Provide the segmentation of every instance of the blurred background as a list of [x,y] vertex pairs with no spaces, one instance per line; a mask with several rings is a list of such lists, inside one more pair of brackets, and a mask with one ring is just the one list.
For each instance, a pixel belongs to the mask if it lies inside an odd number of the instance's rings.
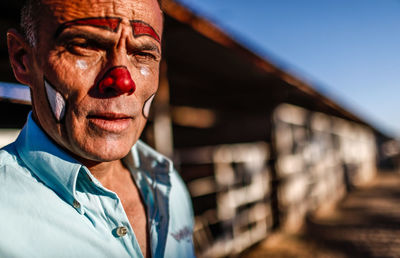
[[[165,22],[164,43],[164,60],[161,66],[160,87],[146,128],[142,136],[143,140],[174,161],[191,194],[195,213],[194,240],[198,257],[220,257],[229,256],[262,257],[380,257],[400,253],[400,243],[388,241],[390,234],[400,233],[397,225],[400,220],[398,181],[400,119],[396,112],[400,107],[397,97],[400,93],[398,68],[400,64],[399,43],[400,1],[344,0],[333,1],[257,0],[250,1],[226,0],[164,0]],[[0,4],[0,147],[10,142],[19,134],[30,108],[29,88],[16,83],[8,62],[5,33],[8,28],[17,26],[20,0]],[[377,216],[375,209],[385,212]]]

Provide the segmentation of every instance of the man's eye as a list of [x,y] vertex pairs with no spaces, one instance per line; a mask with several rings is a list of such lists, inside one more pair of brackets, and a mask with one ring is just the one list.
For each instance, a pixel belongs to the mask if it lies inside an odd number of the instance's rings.
[[137,51],[139,52],[134,52],[133,55],[138,58],[141,59],[150,59],[148,60],[152,59],[155,60],[157,59],[155,55],[151,53],[147,52]]
[[66,45],[67,50],[74,54],[83,55],[87,54],[89,51],[93,51],[94,49],[94,48],[90,46],[87,42],[71,42]]
[[89,47],[88,43],[78,43],[74,45],[77,47],[84,48],[88,48]]

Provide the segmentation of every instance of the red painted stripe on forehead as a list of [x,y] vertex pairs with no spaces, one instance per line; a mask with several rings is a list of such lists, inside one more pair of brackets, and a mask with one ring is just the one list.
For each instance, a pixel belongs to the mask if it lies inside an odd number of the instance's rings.
[[131,23],[133,30],[133,35],[136,37],[146,35],[152,37],[159,42],[160,42],[160,38],[153,28],[149,25],[141,21],[135,20],[131,21]]
[[57,34],[55,35],[59,34],[65,29],[72,26],[92,26],[96,27],[101,28],[115,32],[117,31],[122,20],[121,18],[107,17],[96,17],[92,18],[88,18],[73,20],[62,24],[58,30]]

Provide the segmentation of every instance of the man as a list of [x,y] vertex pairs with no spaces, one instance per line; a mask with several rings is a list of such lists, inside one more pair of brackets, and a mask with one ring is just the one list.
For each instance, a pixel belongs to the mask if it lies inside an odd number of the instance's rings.
[[162,16],[159,3],[155,0],[28,0],[22,12],[22,34],[12,29],[7,34],[10,61],[16,78],[22,83],[30,86],[33,110],[17,140],[0,151],[0,257],[193,257],[192,233],[193,221],[190,200],[182,181],[172,167],[172,163],[138,140],[146,122],[151,102],[157,89],[161,54]]

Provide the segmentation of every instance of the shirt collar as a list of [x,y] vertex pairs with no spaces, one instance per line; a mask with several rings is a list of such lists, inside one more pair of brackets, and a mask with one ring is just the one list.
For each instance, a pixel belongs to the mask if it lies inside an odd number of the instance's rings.
[[76,183],[77,178],[82,165],[63,150],[48,137],[32,118],[32,113],[30,113],[26,124],[22,130],[16,141],[17,151],[19,155],[24,162],[41,181],[56,192],[59,196],[72,205],[74,204]]
[[146,171],[152,171],[156,170],[157,173],[169,173],[173,171],[173,164],[171,160],[160,154],[150,147],[144,143],[142,141],[138,140],[126,157],[125,156],[122,160],[127,167],[132,171],[135,169]]

